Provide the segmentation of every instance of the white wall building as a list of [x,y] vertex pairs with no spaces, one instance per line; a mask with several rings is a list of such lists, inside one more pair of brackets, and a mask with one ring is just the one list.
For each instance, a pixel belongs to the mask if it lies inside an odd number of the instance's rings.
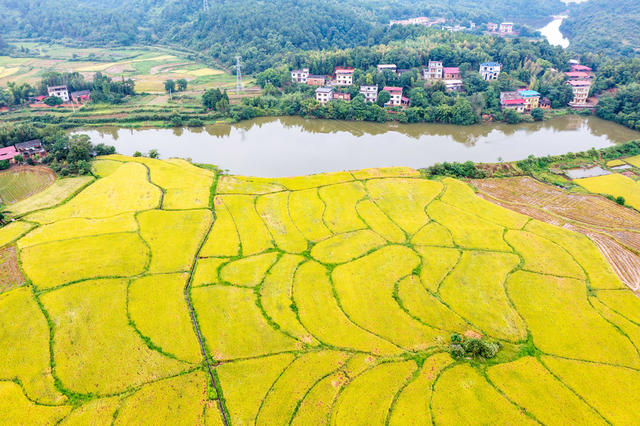
[[386,70],[391,71],[395,73],[397,72],[397,65],[393,64],[378,64],[377,67],[378,72],[382,72]]
[[388,92],[390,95],[390,100],[384,105],[387,106],[401,106],[402,104],[402,95],[403,91],[401,87],[384,87],[383,90]]
[[48,95],[49,97],[54,96],[60,98],[64,102],[69,102],[70,99],[69,94],[68,87],[66,86],[53,86],[51,87],[47,87]]
[[379,86],[376,85],[372,86],[360,86],[360,88],[359,93],[363,94],[365,98],[365,101],[374,103],[377,102],[378,94],[378,87]]
[[333,88],[329,87],[318,87],[315,92],[316,96],[316,100],[323,105],[325,105],[330,101],[333,99],[333,95],[334,91]]
[[341,86],[353,85],[353,76],[354,70],[353,68],[337,67],[335,70],[336,85]]
[[497,80],[498,78],[502,68],[502,64],[495,62],[487,62],[481,64],[479,71],[484,81]]
[[427,68],[423,69],[423,78],[426,80],[438,80],[443,78],[443,63],[440,61],[432,61],[430,60]]
[[291,72],[292,82],[297,83],[305,84],[307,83],[307,79],[310,73],[308,68],[305,68],[301,70],[294,70]]

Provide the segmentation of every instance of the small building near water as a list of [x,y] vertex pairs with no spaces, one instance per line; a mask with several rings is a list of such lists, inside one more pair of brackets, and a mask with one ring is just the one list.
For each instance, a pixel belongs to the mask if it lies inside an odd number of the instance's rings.
[[15,148],[21,156],[22,155],[25,159],[35,156],[33,155],[39,155],[41,156],[47,154],[42,144],[40,139],[36,139],[32,140],[15,144]]

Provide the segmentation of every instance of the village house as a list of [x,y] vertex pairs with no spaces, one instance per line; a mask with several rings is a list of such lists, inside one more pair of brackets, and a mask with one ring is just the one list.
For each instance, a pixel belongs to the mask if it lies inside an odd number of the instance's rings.
[[427,17],[415,17],[417,18],[412,18],[401,20],[390,20],[390,26],[395,25],[423,25],[429,27],[446,22],[445,18],[436,18],[432,19]]
[[294,70],[291,72],[292,82],[297,83],[303,84],[307,84],[307,79],[309,76],[309,68],[303,68],[305,69],[298,70]]
[[377,70],[378,72],[382,72],[386,70],[396,73],[397,71],[397,66],[394,64],[381,64],[377,65]]
[[403,101],[403,89],[400,87],[393,87],[387,86],[382,89],[389,93],[391,97],[389,101],[384,106],[401,106]]
[[15,148],[21,156],[22,155],[25,159],[33,157],[35,155],[44,156],[46,152],[42,145],[41,141],[38,139],[34,139],[36,140],[32,140],[15,144]]
[[423,78],[426,80],[438,80],[443,78],[443,65],[441,61],[432,61],[430,60],[427,68],[423,69]]
[[493,80],[497,80],[500,74],[502,68],[502,64],[495,62],[488,62],[480,64],[480,69],[479,71],[484,81],[488,81]]
[[353,78],[354,68],[342,67],[337,67],[335,70],[335,81],[336,85],[341,86],[353,85]]
[[349,93],[335,92],[334,91],[332,99],[335,100],[340,100],[349,101],[351,100],[351,96]]
[[330,87],[320,87],[315,90],[315,92],[316,100],[323,105],[325,105],[330,101],[333,99],[334,90]]
[[365,99],[366,102],[370,102],[374,103],[377,102],[378,94],[378,87],[379,86],[376,85],[372,86],[360,86],[360,88],[359,93],[364,95]]
[[592,79],[593,75],[591,73],[580,71],[572,71],[568,72],[565,72],[565,74],[568,78],[570,80],[588,80]]
[[450,80],[445,80],[444,82],[446,87],[448,91],[462,91],[463,87],[463,81],[459,79],[452,79]]
[[538,108],[540,99],[540,93],[536,91],[532,90],[520,90],[518,92],[525,101],[525,110],[529,112],[533,109]]
[[444,67],[443,70],[443,75],[445,80],[456,80],[460,79],[460,71],[458,67]]
[[539,107],[543,109],[551,109],[551,101],[549,98],[545,97],[539,100]]
[[578,64],[571,64],[571,71],[574,72],[581,72],[590,73],[592,72],[592,68],[589,67],[584,65]]
[[49,86],[51,87],[47,87],[48,96],[50,97],[54,96],[60,98],[64,103],[69,102],[70,98],[69,95],[69,91],[67,87],[68,86]]
[[507,92],[500,92],[500,104],[502,109],[513,109],[520,113],[524,113],[526,108],[526,102],[525,100],[518,91],[511,91]]
[[504,22],[500,24],[499,30],[499,34],[503,36],[506,35],[510,35],[514,33],[513,28],[514,24],[511,22]]
[[571,86],[573,93],[573,100],[568,104],[572,107],[581,108],[588,107],[587,101],[589,94],[590,89],[592,84],[590,80],[570,80],[565,83]]
[[322,75],[308,75],[307,80],[307,85],[312,86],[324,86],[326,82],[326,76]]
[[488,24],[487,22],[487,31],[491,33],[493,33],[497,32],[498,28],[498,24],[496,23],[489,22]]
[[72,101],[76,103],[83,103],[91,100],[91,92],[88,90],[81,90],[83,91],[79,91],[71,92],[70,96]]
[[18,152],[15,147],[16,146],[8,146],[10,147],[0,148],[0,161],[8,161],[11,163],[15,163],[14,157],[20,154]]

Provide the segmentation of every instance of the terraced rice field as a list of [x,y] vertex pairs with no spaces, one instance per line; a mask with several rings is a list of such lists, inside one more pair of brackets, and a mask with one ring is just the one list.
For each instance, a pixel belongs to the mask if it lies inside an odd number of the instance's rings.
[[49,169],[45,167],[36,167],[23,166],[16,167],[0,172],[0,203],[5,205],[14,203],[41,191],[53,183],[56,178],[55,174]]
[[[397,168],[275,179],[221,176],[179,160],[164,161],[111,155],[95,165],[99,178],[70,199],[27,210],[13,228],[0,228],[0,242],[14,248],[29,284],[0,293],[0,419],[9,423],[48,424],[199,424],[226,425],[529,424],[634,424],[640,407],[640,300],[625,286],[590,239],[571,230],[549,224],[478,198],[467,184],[452,179],[424,180],[412,169]],[[453,332],[501,342],[502,350],[491,361],[455,359],[448,352]],[[633,211],[623,218],[630,224],[640,223]]]

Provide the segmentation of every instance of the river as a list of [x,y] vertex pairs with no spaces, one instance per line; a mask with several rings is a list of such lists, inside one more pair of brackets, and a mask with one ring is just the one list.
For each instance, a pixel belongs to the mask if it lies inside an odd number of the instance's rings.
[[397,166],[423,167],[446,161],[461,161],[490,162],[519,160],[531,155],[538,156],[583,151],[593,147],[600,148],[634,139],[640,139],[640,133],[610,122],[596,118],[570,115],[542,122],[515,125],[486,123],[470,126],[427,124],[368,123],[325,120],[310,120],[297,117],[261,118],[231,125],[219,124],[198,129],[177,128],[136,130],[112,128],[90,129],[76,132],[89,135],[94,143],[104,143],[115,146],[119,153],[130,155],[137,151],[144,153],[157,148],[162,158],[176,157],[191,158],[194,162],[214,164],[235,174],[270,177],[298,175],[374,167]]
[[567,16],[555,16],[549,23],[542,28],[539,29],[540,33],[548,40],[551,45],[556,46],[560,46],[566,48],[569,46],[570,42],[562,33],[560,30],[560,27],[563,21]]

